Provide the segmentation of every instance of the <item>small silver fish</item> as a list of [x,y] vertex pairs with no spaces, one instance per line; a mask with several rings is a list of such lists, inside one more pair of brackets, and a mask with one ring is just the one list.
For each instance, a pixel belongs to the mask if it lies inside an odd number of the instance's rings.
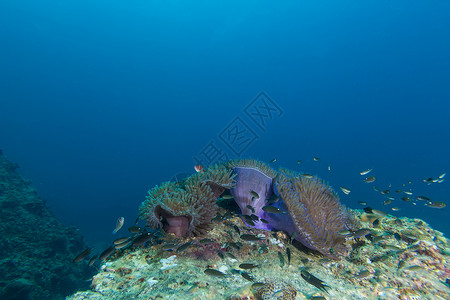
[[438,178],[440,179],[443,179],[446,175],[446,173],[441,174]]
[[358,201],[359,204],[364,206],[368,204],[367,203],[363,201]]
[[225,277],[226,275],[226,274],[218,270],[208,268],[203,272],[207,275],[213,276],[216,277]]
[[302,163],[302,160],[297,160],[298,165],[299,164]]
[[414,194],[410,191],[404,191],[405,194],[409,195],[413,195]]
[[302,176],[309,179],[313,177],[313,175],[311,174],[305,173],[303,174],[302,175]]
[[394,211],[400,211],[400,208],[398,207],[392,207],[391,209]]
[[321,160],[317,157],[314,157],[313,159],[314,161],[318,161]]
[[340,187],[340,188],[344,194],[348,195],[348,194],[352,191],[344,187]]
[[277,160],[278,159],[274,158],[270,160],[270,163],[273,163],[277,161]]
[[122,227],[124,224],[124,217],[119,217],[121,218],[118,218],[115,229],[113,230],[112,234],[114,234],[118,232]]
[[233,199],[233,196],[231,195],[222,195],[222,197],[221,195],[222,199],[226,200]]
[[385,200],[383,203],[383,205],[388,205],[393,202],[391,201],[393,200],[387,199],[389,200]]
[[379,216],[387,216],[388,214],[382,211],[374,209],[372,209],[372,213]]
[[374,169],[367,169],[361,172],[360,173],[361,176],[367,175],[369,173]]

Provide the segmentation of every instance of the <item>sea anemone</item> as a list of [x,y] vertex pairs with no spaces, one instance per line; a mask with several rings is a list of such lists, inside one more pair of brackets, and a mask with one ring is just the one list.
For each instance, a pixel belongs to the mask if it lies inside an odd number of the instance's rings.
[[201,182],[209,186],[213,192],[214,196],[216,199],[227,189],[229,189],[234,186],[235,181],[234,180],[235,175],[232,174],[230,169],[226,166],[222,164],[217,164],[209,167],[203,172],[199,172],[187,178],[184,184],[189,185],[197,185]]
[[174,234],[180,237],[198,236],[205,233],[211,226],[211,221],[217,212],[216,199],[212,190],[206,183],[198,182],[194,185],[187,185],[181,188],[178,183],[167,182],[155,187],[149,191],[145,201],[140,205],[140,217],[145,220],[150,227],[157,228],[162,228],[165,232]]
[[217,212],[216,200],[225,190],[232,187],[234,183],[233,176],[228,168],[223,165],[219,164],[211,167],[201,173],[197,173],[184,180],[176,182],[167,182],[148,191],[147,199],[140,205],[140,217],[146,221],[148,225],[154,228],[162,228],[165,232],[174,234],[180,237],[200,236],[210,229],[211,225],[211,221],[215,216]]
[[[277,174],[275,170],[274,170],[264,163],[253,159],[240,159],[238,160],[233,160],[228,163],[228,166],[236,177],[236,184],[230,191],[241,211],[242,215],[249,215],[253,214],[260,218],[266,219],[267,213],[261,209],[267,204],[267,199],[271,197],[272,193],[272,186],[273,180]],[[270,229],[271,226],[258,220],[255,224],[255,227],[261,229]]]
[[270,216],[269,220],[277,230],[284,230],[291,234],[295,233],[295,239],[310,249],[316,250],[325,255],[330,257],[337,258],[341,255],[346,254],[348,251],[345,245],[345,239],[337,233],[343,229],[347,229],[346,225],[347,219],[344,208],[339,201],[339,197],[328,184],[316,177],[305,176],[285,169],[281,169],[275,183],[275,192],[279,194],[282,200],[278,206],[282,209],[286,208],[289,214],[291,220],[287,220],[286,215],[280,215]]

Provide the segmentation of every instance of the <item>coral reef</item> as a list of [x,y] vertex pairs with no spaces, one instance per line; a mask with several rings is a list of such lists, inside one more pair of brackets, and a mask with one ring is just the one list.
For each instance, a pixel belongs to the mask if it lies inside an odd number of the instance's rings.
[[0,289],[0,299],[62,299],[67,295],[79,289],[88,287],[86,280],[94,274],[94,270],[89,268],[86,264],[73,264],[72,260],[78,252],[86,247],[81,235],[75,228],[64,226],[47,208],[43,199],[39,197],[36,190],[32,188],[29,181],[24,181],[16,171],[18,165],[8,161],[0,150]]
[[[291,245],[289,237],[281,232],[272,232],[246,226],[238,216],[231,216],[214,224],[213,228],[202,238],[190,238],[188,248],[185,242],[170,236],[152,239],[146,245],[123,249],[103,263],[101,270],[93,279],[91,291],[78,292],[68,300],[119,299],[315,299],[430,299],[442,300],[450,298],[450,289],[445,283],[450,275],[449,240],[421,220],[402,218],[402,225],[397,227],[395,217],[388,215],[382,218],[376,227],[368,220],[371,215],[355,209],[352,213],[362,226],[371,230],[371,234],[357,238],[347,237],[344,242],[352,250],[352,254],[337,261],[315,253],[307,253]],[[314,284],[313,280],[307,281],[304,277],[305,270],[323,284]],[[414,242],[409,235],[412,230],[417,233]],[[396,233],[406,237],[397,240]]]
[[299,241],[304,245],[325,255],[336,258],[347,253],[347,250],[344,244],[344,237],[337,233],[346,228],[346,220],[348,219],[336,193],[325,183],[320,179],[316,177],[306,177],[288,170],[281,169],[277,177],[274,190],[281,197],[282,201],[275,203],[280,209],[289,212],[290,220],[284,215],[270,215],[269,221],[275,229],[283,230],[291,234],[295,234],[295,239]]
[[[277,176],[277,172],[262,162],[252,159],[240,159],[238,160],[232,160],[228,165],[236,176],[236,184],[230,191],[239,207],[243,215],[249,215],[253,214],[259,218],[266,219],[267,217],[267,213],[261,209],[267,204],[267,200],[271,197],[273,192],[272,189],[273,179]],[[261,229],[272,229],[271,225],[264,223],[259,220],[254,220],[255,227]]]

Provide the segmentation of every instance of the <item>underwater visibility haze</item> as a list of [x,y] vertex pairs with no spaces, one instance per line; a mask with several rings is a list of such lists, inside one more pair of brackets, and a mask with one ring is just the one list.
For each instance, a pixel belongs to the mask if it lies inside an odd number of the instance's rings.
[[[369,299],[406,299],[418,295],[427,298],[426,287],[432,286],[438,298],[449,296],[448,236],[450,232],[448,203],[450,188],[450,3],[445,1],[424,2],[416,1],[203,1],[5,1],[0,2],[0,123],[2,226],[0,275],[0,297],[62,298],[84,288],[114,299],[121,285],[135,298],[133,287],[139,286],[142,296],[173,299],[250,297],[269,299],[304,299],[318,297],[350,299],[363,295]],[[33,268],[34,262],[23,263],[11,250],[21,245],[32,253],[37,250],[46,259],[56,257],[48,274],[66,274],[40,282],[36,276],[22,277],[8,270]],[[413,259],[415,254],[430,257],[429,266],[434,264],[428,283],[411,285],[411,279],[424,263]],[[395,252],[395,272],[390,269],[374,238],[391,235],[394,243],[380,248]],[[210,280],[160,279],[177,268],[203,274]],[[350,293],[336,288],[347,275],[331,262],[340,258],[351,276],[344,283],[359,287]],[[297,268],[293,281],[274,282],[269,276]],[[276,267],[264,269],[257,257],[275,253]],[[107,286],[107,271],[124,275],[114,286]],[[398,277],[397,286],[380,284],[383,273]],[[23,211],[29,236],[23,236],[16,230]],[[158,274],[146,274],[141,268],[144,263],[158,264]],[[127,273],[137,278],[145,273],[146,279],[132,284],[123,282]],[[55,239],[32,238],[40,228]],[[104,257],[89,268],[86,261],[94,254]],[[261,286],[241,291],[243,285],[262,281]],[[234,287],[227,278],[238,275],[244,277]],[[124,240],[114,246],[113,241],[132,233],[134,239]],[[313,264],[319,262],[330,269],[329,273]],[[77,299],[97,296],[84,294],[71,296]],[[132,256],[147,257],[137,262]]]

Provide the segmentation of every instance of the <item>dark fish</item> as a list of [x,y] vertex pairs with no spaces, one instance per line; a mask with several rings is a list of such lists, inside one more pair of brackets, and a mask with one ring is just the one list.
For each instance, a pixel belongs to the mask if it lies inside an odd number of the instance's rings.
[[228,252],[226,252],[226,255],[231,258],[236,260],[237,259],[232,253]]
[[218,251],[217,255],[222,259],[226,258],[225,257],[223,252],[219,251]]
[[240,273],[242,277],[249,281],[254,282],[254,278],[248,273],[246,272],[242,272]]
[[263,207],[262,210],[268,213],[278,214],[282,214],[287,212],[281,210],[276,207],[268,205],[267,205]]
[[229,246],[232,248],[237,249],[235,250],[240,250],[240,245],[239,247],[240,242],[239,244],[235,242],[231,242],[230,244],[229,242]]
[[396,232],[394,234],[394,238],[398,241],[402,240],[401,239],[401,236]]
[[115,248],[116,247],[112,246],[108,248],[101,253],[99,257],[100,260],[104,260],[114,253],[115,249]]
[[383,205],[388,205],[392,203],[392,200],[388,200],[390,199],[386,200],[383,202]]
[[262,239],[254,235],[248,234],[244,234],[240,236],[240,238],[246,241],[252,241],[250,242],[258,241],[262,240]]
[[374,237],[372,241],[373,243],[377,243],[382,240],[386,238],[385,237],[384,235],[382,235]]
[[128,228],[128,231],[132,233],[139,233],[143,231],[143,228],[138,226],[132,226]]
[[253,214],[251,214],[250,217],[253,221],[258,221],[259,220],[258,216],[257,216]]
[[270,222],[264,219],[260,219],[260,221],[266,224],[270,224],[268,223]]
[[135,226],[138,222],[140,217],[138,216],[135,220]]
[[374,210],[370,207],[366,207],[362,209],[367,213],[372,213],[373,211]]
[[123,238],[119,238],[113,241],[115,242],[113,242],[115,245],[120,244],[121,244],[131,239],[129,238],[131,237],[121,237]]
[[390,192],[390,190],[384,190],[379,193],[383,194],[389,194]]
[[372,274],[367,270],[362,270],[364,271],[358,272],[360,273],[356,275],[356,278],[365,278],[369,276],[370,275]]
[[259,199],[259,196],[255,191],[251,190],[250,191],[250,195],[255,198],[258,199]]
[[201,240],[200,239],[200,244],[208,244],[213,243],[213,240],[211,239],[206,238]]
[[319,161],[320,159],[317,157],[313,157],[314,162],[315,161]]
[[117,249],[121,249],[126,247],[130,245],[131,243],[132,242],[128,240],[124,242],[119,244],[115,244],[114,247]]
[[225,200],[228,200],[233,199],[233,196],[231,195],[224,195],[220,196]]
[[308,299],[310,300],[326,300],[326,298],[322,296],[313,296]]
[[432,203],[431,201],[425,204],[425,205],[429,207],[436,208],[442,208],[446,207],[446,203],[437,201],[433,201]]
[[402,200],[406,202],[412,201],[413,200],[405,195],[401,197],[401,201]]
[[184,244],[177,248],[176,252],[179,253],[181,253],[185,251],[192,245],[192,241],[188,242]]
[[258,265],[257,264],[249,263],[243,263],[239,265],[240,268],[245,269],[252,269],[256,267],[258,267]]
[[430,201],[431,199],[425,196],[419,196],[418,195],[417,200],[426,201]]
[[216,277],[225,277],[226,275],[226,274],[220,271],[213,269],[208,268],[203,272],[207,275],[208,275]]
[[93,248],[89,248],[85,250],[79,254],[73,259],[73,263],[76,263],[81,261],[85,258],[91,253],[92,249]]
[[368,204],[367,203],[363,201],[358,201],[359,204],[364,206]]
[[240,235],[241,232],[240,231],[239,227],[237,225],[233,224],[232,226],[235,231]]
[[255,224],[253,220],[250,216],[246,215],[243,215],[244,218],[246,223],[251,226],[255,226]]
[[250,205],[247,205],[246,207],[251,210],[253,214],[255,213],[255,209]]
[[355,238],[357,238],[362,237],[367,235],[372,232],[370,231],[372,230],[365,228],[363,228],[358,230],[351,235]]
[[288,260],[288,265],[290,265],[291,257],[291,252],[289,247],[287,247],[286,250],[286,252]]
[[373,176],[370,176],[368,177],[364,180],[366,183],[371,183],[375,181],[377,179]]
[[95,262],[97,259],[97,255],[95,255],[92,257],[91,258],[88,263],[88,266],[92,266]]
[[266,286],[266,283],[261,282],[257,282],[253,284],[252,285],[251,287],[255,289],[256,289]]
[[161,250],[168,251],[172,250],[178,245],[173,243],[169,243],[164,245],[160,248],[163,249]]
[[272,163],[276,162],[276,158],[274,158],[269,161],[271,163]]
[[144,233],[136,237],[132,242],[134,246],[138,246],[143,244],[151,239],[153,235],[153,233],[147,232],[148,233]]
[[283,268],[285,264],[284,258],[282,253],[279,251],[278,252],[278,256],[280,261],[280,265],[282,269]]
[[304,173],[301,175],[306,178],[310,179],[314,176],[312,174]]
[[329,288],[324,282],[308,272],[306,270],[302,270],[301,273],[301,277],[310,284],[316,287],[320,290],[324,292],[327,292],[327,288]]

